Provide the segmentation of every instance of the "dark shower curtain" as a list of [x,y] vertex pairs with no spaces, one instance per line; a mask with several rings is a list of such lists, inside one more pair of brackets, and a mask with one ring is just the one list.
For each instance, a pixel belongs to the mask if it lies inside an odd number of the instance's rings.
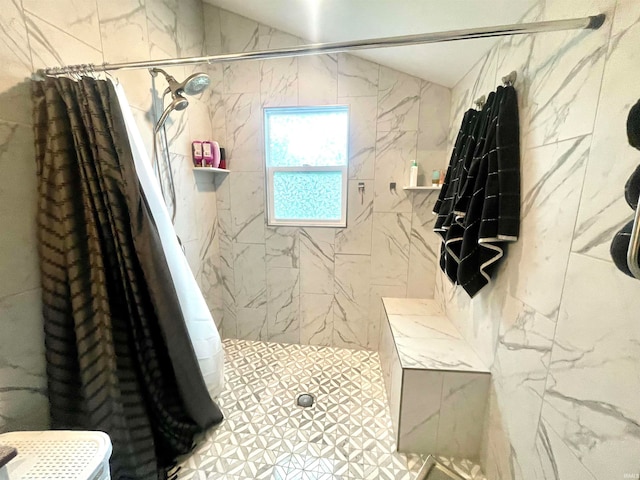
[[113,479],[165,479],[177,456],[191,450],[195,434],[223,420],[221,412],[209,396],[193,350],[153,219],[139,185],[124,123],[114,88],[110,82],[88,78],[77,81],[66,78],[49,78],[33,83],[34,123],[39,196],[38,227],[49,396],[52,428],[100,430],[109,434],[113,443],[111,470]]

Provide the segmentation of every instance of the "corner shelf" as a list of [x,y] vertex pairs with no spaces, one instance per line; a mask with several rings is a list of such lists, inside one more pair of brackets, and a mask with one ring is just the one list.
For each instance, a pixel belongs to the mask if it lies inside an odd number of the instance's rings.
[[226,169],[217,168],[211,167],[193,167],[193,170],[196,171],[203,172],[207,172],[217,174],[217,173],[226,174],[230,173],[230,170]]
[[412,187],[406,186],[402,188],[404,189],[402,190],[411,191],[428,191],[441,190],[442,186],[420,186]]

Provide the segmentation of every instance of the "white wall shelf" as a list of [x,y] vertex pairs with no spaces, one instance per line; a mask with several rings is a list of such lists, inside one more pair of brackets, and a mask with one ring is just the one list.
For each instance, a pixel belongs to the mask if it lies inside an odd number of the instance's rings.
[[424,191],[441,190],[441,186],[418,186],[412,187],[408,186],[404,186],[402,190],[413,191]]
[[217,174],[217,173],[226,174],[230,173],[230,170],[226,169],[217,168],[211,167],[194,167],[193,169],[194,171],[203,172],[207,172]]

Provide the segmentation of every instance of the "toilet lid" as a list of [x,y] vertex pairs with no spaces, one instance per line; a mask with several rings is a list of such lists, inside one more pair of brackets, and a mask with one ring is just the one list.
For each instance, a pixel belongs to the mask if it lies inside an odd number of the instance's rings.
[[18,455],[6,465],[10,480],[41,480],[54,478],[61,480],[95,480],[109,477],[108,472],[108,461],[112,451],[112,446],[108,435],[102,432],[70,431],[43,431],[39,432],[13,432],[0,435],[0,444],[11,446],[17,449]]

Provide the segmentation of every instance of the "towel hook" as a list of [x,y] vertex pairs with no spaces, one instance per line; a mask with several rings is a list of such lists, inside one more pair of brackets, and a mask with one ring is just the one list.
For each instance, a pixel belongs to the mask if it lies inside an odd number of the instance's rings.
[[502,77],[502,82],[505,87],[508,86],[513,86],[515,83],[517,79],[517,73],[516,71],[512,71],[507,75]]
[[486,97],[487,96],[483,95],[482,96],[478,98],[474,101],[474,105],[478,108],[476,109],[482,110],[482,109],[486,103]]

